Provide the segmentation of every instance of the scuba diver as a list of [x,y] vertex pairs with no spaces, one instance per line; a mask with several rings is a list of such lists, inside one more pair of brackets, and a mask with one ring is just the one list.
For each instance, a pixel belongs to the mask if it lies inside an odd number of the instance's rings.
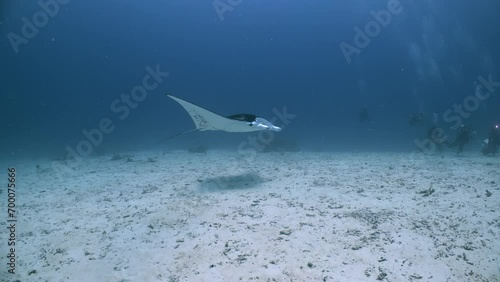
[[358,115],[359,119],[359,122],[370,122],[371,120],[369,116],[367,108],[364,106],[362,106],[359,111]]
[[428,129],[427,133],[427,137],[435,146],[435,147],[438,151],[440,154],[443,150],[443,145],[447,138],[442,129],[438,127],[436,123],[435,123]]
[[412,126],[414,126],[419,125],[423,123],[424,115],[423,113],[418,113],[420,114],[410,114],[408,117],[408,123]]
[[464,145],[468,143],[472,138],[473,133],[470,128],[466,126],[462,123],[459,128],[454,142],[450,143],[447,143],[448,147],[453,147],[458,146],[457,154],[459,154],[463,152]]
[[482,151],[483,155],[495,155],[499,152],[500,144],[500,128],[498,124],[491,128],[487,139],[484,141]]
[[446,141],[448,137],[444,132],[444,130],[438,126],[439,116],[435,113],[433,113],[432,124],[428,130],[427,133],[427,137],[434,146],[438,151],[440,154],[443,150],[443,145]]

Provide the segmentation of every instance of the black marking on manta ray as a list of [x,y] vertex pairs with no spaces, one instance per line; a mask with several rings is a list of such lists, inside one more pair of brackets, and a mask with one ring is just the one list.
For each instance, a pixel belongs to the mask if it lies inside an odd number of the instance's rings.
[[234,115],[228,116],[227,118],[240,121],[250,122],[254,122],[256,120],[257,116],[252,114],[236,114]]
[[[219,116],[220,116],[235,120],[250,122],[252,122],[256,120],[257,116],[252,114],[236,114],[229,116],[224,116],[220,114],[210,110],[195,103],[187,101],[183,99],[171,95],[167,93],[165,93],[166,96],[170,96],[174,97],[183,101],[194,105],[203,109]],[[203,119],[203,124],[206,125],[208,124],[204,118],[198,115],[195,116],[199,116],[199,118]]]
[[209,125],[206,119],[199,115],[196,115],[192,117],[196,120],[195,125],[198,125],[199,124],[201,128],[208,128],[209,126]]

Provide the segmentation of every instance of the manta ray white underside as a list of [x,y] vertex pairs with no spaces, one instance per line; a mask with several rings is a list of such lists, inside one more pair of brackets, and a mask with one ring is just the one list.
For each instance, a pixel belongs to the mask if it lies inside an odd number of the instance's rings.
[[230,117],[225,117],[179,98],[170,95],[166,95],[177,102],[188,112],[196,126],[196,130],[202,131],[211,130],[217,130],[229,132],[249,132],[262,130],[281,131],[280,127],[275,126],[265,119],[251,115],[237,115],[240,116],[253,117],[253,120],[246,119],[246,120],[232,118]]

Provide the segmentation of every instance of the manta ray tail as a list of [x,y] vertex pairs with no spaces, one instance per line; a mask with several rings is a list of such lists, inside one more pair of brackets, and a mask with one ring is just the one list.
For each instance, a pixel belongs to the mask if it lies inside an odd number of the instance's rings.
[[191,129],[174,135],[167,137],[164,138],[160,140],[155,143],[156,144],[168,141],[169,140],[182,135],[195,131],[196,131],[200,130],[197,128],[193,128],[195,129]]

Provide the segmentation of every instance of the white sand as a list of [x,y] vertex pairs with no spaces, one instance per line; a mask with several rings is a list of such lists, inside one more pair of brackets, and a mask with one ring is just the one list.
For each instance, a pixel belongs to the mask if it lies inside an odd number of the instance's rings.
[[[248,162],[236,152],[210,151],[206,154],[179,152],[135,154],[132,159],[138,161],[111,160],[111,156],[89,158],[81,162],[72,174],[58,177],[49,169],[50,161],[18,164],[18,207],[20,220],[18,224],[17,276],[5,274],[5,232],[1,233],[2,259],[0,276],[25,281],[386,281],[500,281],[500,158],[487,158],[472,154],[461,157],[450,154],[443,157],[403,154],[353,153],[265,153]],[[431,188],[435,191],[429,195],[418,193]],[[5,230],[4,210],[0,229]],[[0,196],[3,204],[6,198],[5,190]]]

